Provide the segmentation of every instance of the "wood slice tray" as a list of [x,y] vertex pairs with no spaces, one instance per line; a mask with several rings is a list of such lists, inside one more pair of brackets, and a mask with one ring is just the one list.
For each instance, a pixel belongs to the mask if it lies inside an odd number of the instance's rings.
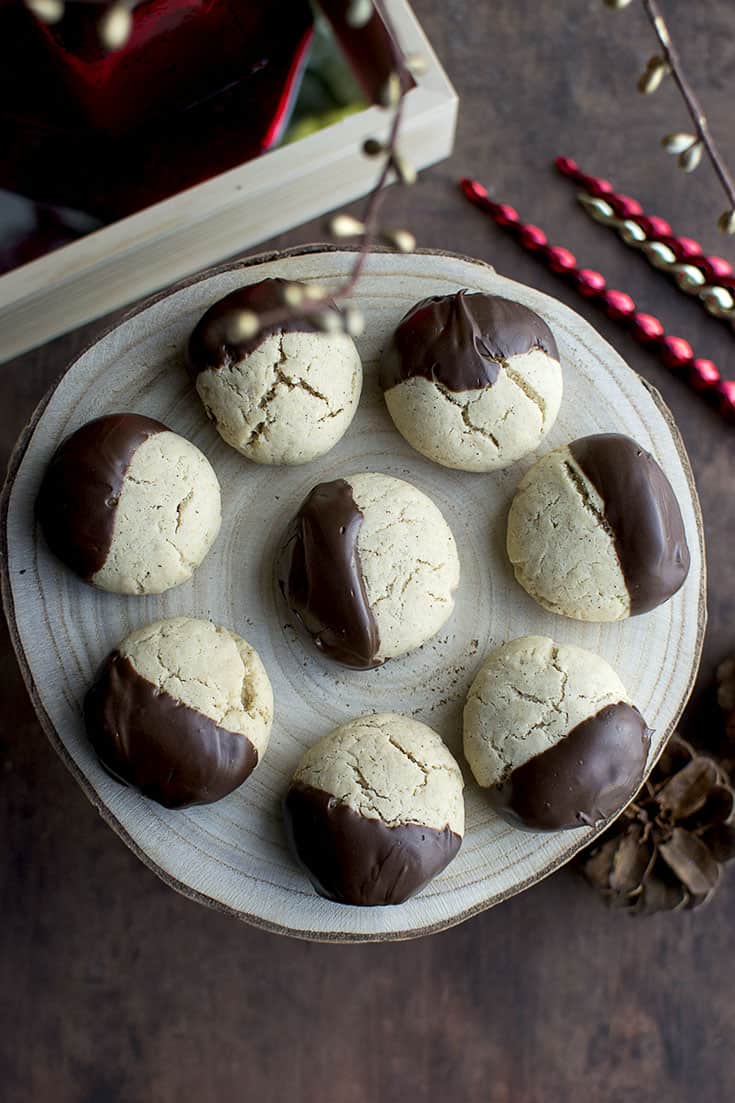
[[[343,279],[353,262],[351,252],[320,246],[256,258],[210,272],[153,300],[119,323],[76,360],[42,401],[12,458],[2,503],[3,597],[18,658],[43,729],[101,815],[147,865],[178,891],[269,930],[314,939],[338,941],[401,939],[442,930],[528,887],[566,862],[596,835],[592,828],[540,835],[516,830],[495,815],[467,772],[467,833],[458,858],[417,897],[398,907],[362,909],[334,904],[317,897],[287,850],[280,804],[289,777],[303,750],[342,721],[369,711],[397,711],[415,716],[437,730],[461,759],[461,712],[467,690],[487,650],[508,639],[534,632],[599,651],[617,671],[654,731],[648,767],[652,768],[681,714],[697,671],[706,619],[704,554],[701,515],[688,459],[672,417],[660,398],[585,321],[562,303],[500,276],[484,263],[446,254],[374,254],[354,300],[366,314],[366,333],[358,342],[365,369],[364,395],[352,428],[330,454],[306,466],[274,469],[251,464],[224,444],[206,418],[182,366],[182,348],[195,321],[212,302],[242,284],[273,276],[318,282]],[[588,433],[624,431],[650,450],[668,475],[681,506],[693,560],[688,580],[674,599],[650,614],[615,624],[582,624],[543,611],[516,583],[504,550],[506,513],[516,486],[533,456],[500,473],[481,475],[444,470],[415,453],[391,425],[377,381],[378,355],[405,310],[427,295],[451,292],[462,287],[497,293],[529,305],[549,322],[559,345],[566,389],[559,417],[541,452]],[[180,614],[208,617],[238,631],[257,648],[273,682],[277,713],[269,750],[258,770],[242,788],[215,805],[171,813],[116,782],[101,769],[85,738],[79,704],[99,662],[122,637],[148,621]],[[445,629],[418,652],[369,672],[346,671],[313,652],[283,619],[275,600],[273,559],[286,522],[314,483],[370,469],[412,481],[439,505],[457,538],[463,572],[455,612]],[[44,467],[61,440],[89,418],[113,411],[135,411],[157,418],[198,445],[211,460],[223,488],[223,525],[215,546],[190,582],[158,597],[127,597],[98,592],[82,583],[50,555],[34,526],[33,503]]]

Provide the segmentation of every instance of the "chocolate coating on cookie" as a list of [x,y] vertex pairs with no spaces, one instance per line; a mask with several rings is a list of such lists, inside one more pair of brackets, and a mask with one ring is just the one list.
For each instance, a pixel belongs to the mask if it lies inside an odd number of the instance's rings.
[[278,581],[287,605],[296,615],[319,649],[332,658],[350,667],[366,669],[379,665],[376,659],[380,644],[378,630],[368,601],[356,540],[364,516],[354,501],[351,485],[343,479],[317,485],[308,495],[289,527],[277,564]]
[[154,434],[167,431],[166,425],[147,417],[130,413],[103,416],[88,422],[66,439],[56,451],[47,468],[36,501],[36,514],[50,550],[87,582],[104,566],[112,543],[116,511],[126,472],[137,449]]
[[283,803],[290,844],[317,891],[326,898],[341,903],[362,906],[398,905],[418,892],[454,858],[461,845],[461,837],[447,826],[441,830],[414,823],[389,826],[378,819],[363,817],[329,793],[298,782],[293,782]]
[[182,703],[141,676],[128,658],[115,651],[105,661],[85,698],[84,715],[87,734],[103,766],[120,781],[138,789],[146,796],[169,808],[179,808],[216,801],[230,793],[243,782],[257,765],[258,753],[247,736],[228,731],[200,712]]
[[630,615],[645,613],[663,603],[679,590],[686,579],[690,564],[690,556],[680,509],[668,479],[651,455],[629,437],[618,434],[600,434],[579,439],[568,446],[573,458],[598,492],[604,503],[605,520],[613,537],[630,602]]
[[202,372],[209,369],[216,370],[242,360],[258,348],[269,335],[278,332],[320,332],[315,324],[304,314],[283,320],[274,326],[265,326],[252,337],[243,338],[237,337],[237,317],[244,311],[252,311],[261,316],[276,311],[282,314],[284,309],[283,290],[291,283],[281,278],[270,278],[236,290],[216,302],[206,312],[194,328],[188,343],[186,360],[189,373],[193,381]]
[[513,770],[504,784],[490,791],[490,800],[498,812],[516,825],[533,830],[555,830],[597,824],[617,812],[635,793],[640,785],[647,758],[651,733],[639,711],[628,703],[621,702],[605,707],[596,714],[580,723],[562,740]]
[[451,295],[430,297],[420,302],[407,313],[396,330],[381,367],[380,380],[383,391],[388,390],[408,379],[420,376],[455,393],[484,388],[497,381],[503,360],[538,348],[554,359],[559,359],[556,343],[549,327],[536,313],[521,304],[498,296],[461,290]]

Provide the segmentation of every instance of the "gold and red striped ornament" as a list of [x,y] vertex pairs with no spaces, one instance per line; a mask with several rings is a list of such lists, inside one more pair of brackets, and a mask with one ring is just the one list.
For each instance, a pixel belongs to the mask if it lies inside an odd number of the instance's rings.
[[514,206],[492,200],[487,189],[480,182],[464,177],[459,182],[460,189],[466,198],[490,216],[496,225],[512,236],[524,249],[537,255],[549,269],[575,287],[579,294],[598,305],[612,319],[627,327],[640,342],[654,352],[665,365],[682,378],[696,391],[715,403],[724,416],[735,423],[735,380],[723,380],[713,360],[696,356],[689,342],[680,336],[666,334],[660,320],[653,315],[639,311],[632,297],[625,292],[607,287],[606,279],[599,271],[578,266],[575,255],[564,246],[550,245],[544,231],[536,225],[523,223]]
[[627,245],[640,251],[652,266],[670,275],[682,291],[698,298],[710,314],[727,322],[735,329],[735,275],[732,265],[724,258],[705,254],[700,244],[692,238],[674,234],[669,223],[658,216],[646,214],[639,202],[631,197],[615,193],[609,181],[583,173],[572,159],[558,156],[554,163],[559,172],[581,187],[578,199],[585,212],[597,222],[614,229]]

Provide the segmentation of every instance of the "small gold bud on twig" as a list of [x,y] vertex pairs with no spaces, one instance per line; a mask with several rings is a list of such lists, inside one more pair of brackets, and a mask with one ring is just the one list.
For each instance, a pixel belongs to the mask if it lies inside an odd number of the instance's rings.
[[357,29],[366,26],[372,17],[373,13],[373,7],[372,0],[351,0],[345,16],[346,23],[351,27]]
[[109,9],[101,18],[98,27],[101,40],[104,46],[110,51],[118,49],[125,45],[129,38],[132,28],[133,16],[129,8],[123,4],[117,4]]
[[676,132],[664,136],[661,140],[661,144],[665,151],[671,154],[680,154],[693,145],[697,140],[695,135],[683,132]]
[[604,0],[605,5],[610,8],[614,10],[621,10],[628,6],[633,0]]
[[303,289],[305,299],[312,301],[318,301],[326,297],[326,290],[322,285],[315,283],[310,284],[305,284]]
[[643,94],[650,94],[656,91],[669,70],[667,63],[660,56],[655,56],[650,59],[646,69],[639,79],[637,87],[639,92]]
[[305,296],[305,290],[303,286],[297,283],[288,283],[283,289],[282,296],[285,303],[290,306],[298,306],[302,303]]
[[633,246],[637,246],[646,241],[646,233],[638,223],[632,220],[626,220],[621,223],[619,231],[622,238],[626,244]]
[[391,230],[385,230],[382,235],[385,241],[402,253],[408,253],[413,252],[416,248],[416,240],[413,234],[406,230],[402,229],[395,229]]
[[400,153],[394,152],[391,156],[391,165],[402,184],[410,186],[416,182],[417,176],[416,170]]
[[676,262],[676,255],[670,247],[660,242],[653,241],[642,246],[643,250],[654,267],[661,269],[666,269]]
[[395,71],[391,73],[379,94],[378,99],[379,105],[385,109],[395,107],[398,103],[402,94],[401,82],[399,74]]
[[370,138],[365,140],[362,147],[363,152],[366,156],[373,157],[378,156],[386,151],[386,148],[382,142],[374,138]]
[[249,339],[257,335],[260,329],[260,321],[257,314],[252,311],[244,310],[239,312],[229,320],[227,328],[227,340],[235,344],[241,341]]
[[703,152],[703,142],[697,141],[682,152],[679,156],[678,162],[680,167],[687,173],[695,171],[701,161]]
[[735,300],[728,290],[717,285],[713,285],[702,289],[699,296],[709,313],[717,317],[722,317],[731,313],[735,307]]
[[363,235],[365,227],[362,222],[350,215],[346,214],[339,214],[332,218],[328,225],[329,232],[334,236],[342,238]]
[[671,270],[675,277],[676,282],[680,289],[688,293],[695,293],[697,289],[705,284],[705,277],[701,270],[693,265],[684,263],[672,265]]
[[718,226],[722,233],[731,235],[735,234],[735,210],[730,210],[722,213],[722,214],[718,220]]
[[340,314],[332,310],[328,310],[321,313],[314,315],[313,319],[316,326],[325,333],[334,333],[343,332],[344,326],[343,320]]
[[357,308],[353,306],[349,306],[345,309],[343,318],[345,331],[352,337],[359,337],[364,333],[365,327],[365,320],[361,311]]
[[579,193],[577,197],[579,202],[587,211],[594,220],[604,224],[614,217],[614,211],[611,205],[602,199],[590,196],[586,193]]
[[47,24],[54,24],[60,21],[64,14],[65,6],[63,0],[26,0],[26,7],[41,21]]

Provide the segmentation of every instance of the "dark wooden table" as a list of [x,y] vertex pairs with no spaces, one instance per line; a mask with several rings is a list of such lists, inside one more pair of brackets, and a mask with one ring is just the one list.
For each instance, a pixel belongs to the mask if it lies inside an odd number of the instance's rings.
[[[341,947],[301,943],[265,934],[178,897],[142,866],[97,816],[52,751],[36,723],[4,630],[0,654],[3,700],[1,755],[0,1097],[9,1103],[105,1103],[251,1100],[258,1103],[428,1103],[621,1103],[724,1103],[735,1095],[734,875],[704,911],[634,920],[609,911],[573,873],[565,870],[517,898],[442,935],[407,943]],[[638,347],[521,252],[458,196],[454,181],[462,174],[476,175],[591,265],[733,375],[733,337],[576,208],[573,189],[549,170],[554,154],[568,153],[716,252],[735,255],[712,224],[723,203],[708,167],[687,178],[656,148],[659,135],[685,125],[684,111],[670,86],[643,101],[634,90],[635,77],[654,46],[637,5],[617,16],[593,0],[543,4],[536,0],[417,0],[416,9],[463,99],[456,154],[426,174],[413,191],[389,197],[390,222],[412,227],[422,245],[483,257],[506,274],[557,295],[589,317],[638,371],[660,388],[679,420],[698,480],[709,546],[710,619],[701,674],[686,726],[690,735],[706,740],[714,723],[711,688],[715,666],[735,645],[735,575],[732,568],[734,431]],[[735,85],[735,7],[730,0],[667,0],[667,13],[731,162],[735,162],[731,114]],[[92,325],[0,369],[0,446],[3,460],[44,389],[99,327]],[[324,231],[315,222],[267,244],[281,246],[321,239]]]

